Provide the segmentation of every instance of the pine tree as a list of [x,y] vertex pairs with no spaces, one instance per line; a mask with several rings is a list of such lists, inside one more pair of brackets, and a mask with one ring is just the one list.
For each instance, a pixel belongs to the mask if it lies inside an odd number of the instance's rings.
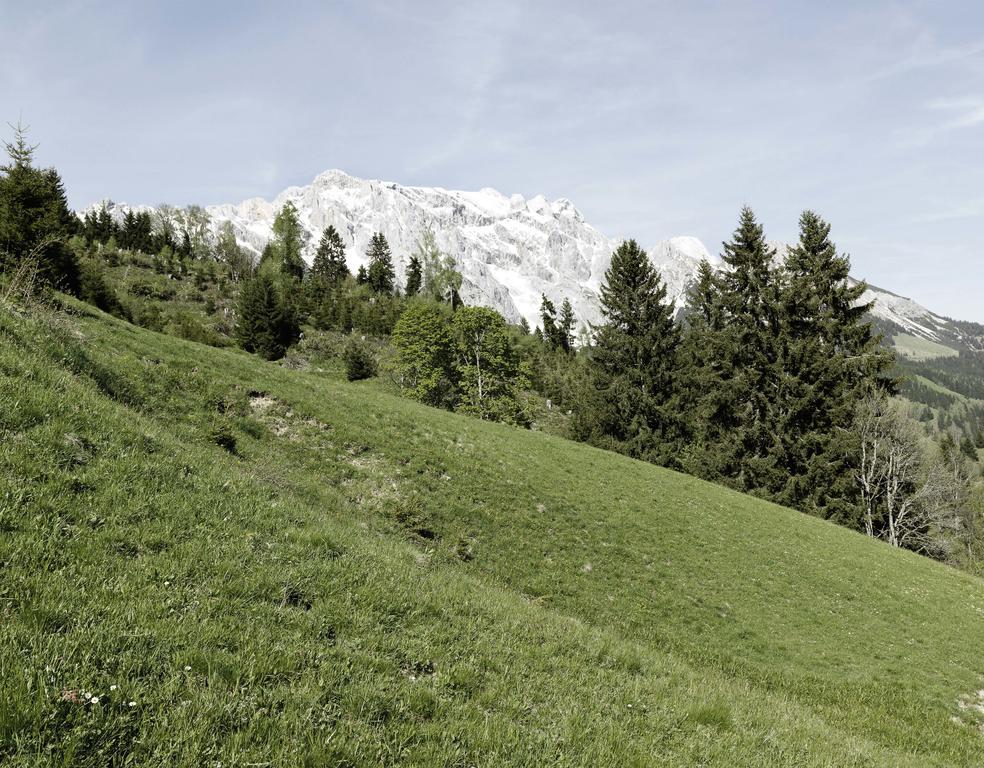
[[684,314],[685,324],[680,354],[680,389],[683,401],[685,444],[680,462],[686,472],[708,479],[722,481],[737,475],[739,453],[727,438],[731,431],[737,428],[734,388],[735,378],[725,374],[726,346],[721,282],[707,261],[701,260],[695,280],[688,290]]
[[573,349],[574,337],[574,329],[576,321],[574,314],[572,304],[566,296],[562,304],[559,322],[557,328],[560,345],[566,353]]
[[830,225],[810,210],[801,215],[799,241],[787,256],[781,295],[782,324],[779,348],[782,381],[777,397],[777,418],[774,452],[785,479],[781,487],[770,489],[779,502],[858,527],[860,510],[854,480],[857,457],[851,429],[859,404],[873,392],[893,389],[894,384],[886,375],[893,361],[872,332],[867,316],[872,304],[859,303],[867,285],[849,280],[850,260],[839,255],[829,237]]
[[38,276],[44,283],[76,294],[80,286],[80,269],[67,240],[79,230],[79,222],[69,209],[61,178],[54,169],[38,169],[33,166],[33,154],[36,148],[27,143],[26,128],[18,124],[14,129],[14,140],[5,146],[10,162],[0,168],[0,272],[14,271],[27,262],[36,266]]
[[279,262],[282,273],[288,276],[301,280],[304,274],[304,264],[301,254],[303,242],[303,235],[297,210],[291,201],[287,201],[276,216],[273,225],[273,237],[272,241],[275,255]]
[[367,285],[369,281],[368,271],[365,265],[359,267],[355,280],[357,285]]
[[555,349],[561,346],[560,335],[559,329],[557,323],[557,314],[555,305],[545,294],[541,294],[540,317],[541,317],[542,333],[544,341],[550,349]]
[[673,307],[666,299],[666,287],[646,254],[633,239],[620,245],[613,255],[601,289],[602,312],[605,322],[597,331],[596,344],[592,352],[596,385],[603,411],[598,415],[598,430],[615,449],[633,456],[665,464],[671,460],[678,429],[675,413],[676,390],[675,369],[680,333],[673,320]]
[[395,274],[390,249],[385,237],[382,233],[377,232],[373,235],[366,253],[369,260],[369,264],[367,272],[367,280],[372,290],[378,293],[392,293],[395,285]]
[[410,257],[408,265],[405,292],[406,297],[416,296],[420,292],[422,285],[422,266],[420,258],[415,254]]
[[310,277],[321,279],[329,290],[336,288],[349,276],[345,254],[345,246],[339,234],[333,225],[329,225],[323,232],[310,272]]
[[283,357],[288,347],[296,341],[299,331],[297,317],[281,292],[269,269],[261,269],[254,277],[245,283],[240,293],[236,334],[240,345],[247,351],[256,353],[269,361]]
[[719,343],[722,378],[728,382],[728,399],[735,427],[722,438],[729,443],[718,447],[738,458],[734,483],[744,490],[774,491],[783,480],[783,471],[778,463],[774,448],[781,436],[777,433],[779,416],[777,407],[782,379],[780,361],[781,334],[780,273],[773,265],[776,251],[767,244],[763,228],[757,221],[752,210],[746,206],[741,212],[739,224],[730,242],[724,243],[723,259],[727,267],[720,276],[723,337]]

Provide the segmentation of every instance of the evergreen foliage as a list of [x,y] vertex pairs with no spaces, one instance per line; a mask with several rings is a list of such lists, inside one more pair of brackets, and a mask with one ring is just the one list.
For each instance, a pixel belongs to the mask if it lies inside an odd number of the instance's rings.
[[572,305],[569,299],[565,297],[563,302],[557,327],[558,336],[561,348],[566,352],[572,351],[574,343],[574,331],[576,320],[574,314]]
[[410,257],[408,265],[405,291],[405,295],[409,298],[413,297],[419,294],[421,290],[423,282],[422,271],[422,264],[419,256],[415,254]]
[[319,281],[328,290],[332,290],[341,285],[350,274],[346,262],[345,247],[341,237],[333,225],[329,225],[323,232],[310,272],[310,277]]
[[779,392],[774,449],[781,484],[772,488],[776,501],[843,522],[856,524],[852,517],[857,506],[857,492],[853,477],[857,450],[851,439],[851,426],[860,403],[874,392],[892,390],[894,383],[885,377],[893,357],[882,349],[866,317],[872,305],[859,302],[867,286],[849,281],[849,259],[839,255],[829,237],[830,225],[810,210],[801,215],[799,241],[787,256],[781,295],[781,320],[779,352],[782,380]]
[[369,379],[377,374],[377,364],[375,354],[370,346],[364,339],[351,336],[346,343],[343,353],[343,357],[347,380],[352,381]]
[[267,269],[260,269],[257,274],[243,285],[240,295],[236,333],[239,343],[246,351],[253,352],[268,360],[274,360],[283,357],[288,347],[296,341],[299,333],[299,326],[297,316],[282,294],[282,290]]
[[368,268],[366,273],[367,283],[375,292],[386,294],[393,293],[395,285],[395,273],[390,249],[385,236],[378,231],[372,237],[366,254],[369,260]]
[[540,312],[542,331],[542,337],[547,346],[552,349],[556,349],[562,346],[561,332],[558,326],[556,308],[554,304],[545,294],[541,294],[541,299]]
[[28,145],[25,127],[18,124],[14,129],[14,141],[4,144],[10,162],[0,168],[0,272],[12,273],[24,266],[34,270],[42,283],[72,293],[78,292],[81,279],[79,265],[67,241],[78,229],[78,221],[69,209],[61,178],[53,168],[40,169],[33,166],[34,146]]
[[680,333],[673,320],[673,309],[666,299],[666,287],[646,254],[634,240],[627,240],[614,252],[601,289],[602,311],[605,322],[597,331],[593,352],[595,387],[599,394],[600,411],[596,416],[596,429],[603,442],[628,455],[663,463],[671,461],[671,449],[678,434],[675,373]]

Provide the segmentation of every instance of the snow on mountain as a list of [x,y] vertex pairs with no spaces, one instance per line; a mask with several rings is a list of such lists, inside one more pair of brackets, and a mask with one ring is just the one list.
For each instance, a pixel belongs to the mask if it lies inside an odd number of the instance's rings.
[[[230,220],[240,243],[258,254],[270,238],[274,215],[289,200],[297,207],[307,238],[303,256],[311,263],[322,230],[332,223],[346,243],[349,267],[353,272],[366,263],[365,251],[374,232],[383,232],[392,249],[399,282],[403,282],[407,261],[428,229],[433,230],[438,247],[453,256],[463,277],[462,295],[466,302],[492,306],[514,322],[523,316],[534,326],[538,321],[541,292],[559,304],[568,296],[581,323],[599,321],[597,293],[615,243],[591,227],[568,199],[549,201],[539,195],[528,200],[518,194],[506,196],[491,188],[473,192],[405,186],[389,182],[361,180],[336,170],[321,174],[309,186],[288,188],[271,202],[255,198],[235,205],[208,207],[214,226]],[[688,270],[682,264],[670,293],[681,296]],[[676,261],[691,259],[682,251]]]
[[[257,197],[242,202],[207,207],[214,233],[224,221],[230,221],[241,245],[258,255],[271,237],[274,217],[287,200],[296,205],[305,234],[304,259],[311,264],[322,230],[332,223],[345,241],[349,268],[354,272],[368,261],[365,255],[372,233],[382,232],[390,243],[399,282],[403,283],[407,262],[426,230],[431,229],[441,250],[453,256],[463,277],[462,296],[466,302],[493,307],[514,323],[524,316],[531,326],[538,324],[541,292],[559,307],[564,298],[570,298],[580,325],[600,322],[599,289],[617,242],[593,228],[567,198],[549,201],[540,194],[528,200],[518,193],[508,196],[489,188],[472,192],[400,185],[392,182],[358,179],[338,170],[328,170],[307,186],[287,188],[271,202]],[[863,299],[875,301],[873,314],[889,326],[932,341],[952,341],[962,336],[952,323],[910,300],[870,286]],[[647,250],[667,285],[668,296],[679,306],[702,258],[719,267],[721,262],[695,237],[681,236],[658,242]],[[128,206],[115,204],[111,212],[120,218]],[[788,246],[773,242],[780,257]]]

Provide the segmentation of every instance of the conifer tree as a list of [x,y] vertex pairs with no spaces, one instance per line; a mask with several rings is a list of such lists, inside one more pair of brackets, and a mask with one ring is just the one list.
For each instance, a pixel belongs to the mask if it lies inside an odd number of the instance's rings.
[[336,288],[349,276],[345,254],[345,246],[339,234],[333,225],[329,225],[323,232],[310,272],[311,277],[320,279],[329,290]]
[[361,265],[358,270],[355,280],[357,285],[367,285],[369,281],[368,272],[365,265]]
[[557,323],[557,314],[555,305],[545,294],[541,294],[540,317],[541,317],[542,335],[544,341],[550,348],[554,349],[560,346],[560,334]]
[[720,276],[723,335],[719,345],[722,378],[728,381],[728,396],[734,428],[724,437],[731,447],[730,453],[738,458],[734,483],[744,490],[774,490],[782,481],[782,469],[777,464],[774,447],[779,438],[777,405],[781,383],[780,350],[781,338],[780,273],[773,265],[776,251],[767,244],[763,228],[757,221],[752,210],[746,206],[742,209],[738,226],[730,242],[724,243],[723,259],[727,267]]
[[597,331],[596,344],[592,353],[595,372],[595,383],[602,406],[598,422],[600,433],[615,449],[633,456],[663,463],[670,462],[678,429],[675,413],[676,385],[674,372],[681,335],[673,320],[673,307],[666,299],[666,287],[646,254],[633,239],[620,245],[613,255],[601,289],[602,311],[605,322]]
[[259,269],[255,276],[244,284],[240,294],[236,332],[237,339],[244,350],[256,353],[269,361],[283,357],[288,347],[296,341],[299,331],[297,317],[281,292],[281,288],[274,279],[270,269]]
[[422,285],[422,266],[420,258],[415,254],[410,257],[408,265],[405,292],[406,297],[416,296],[420,292]]
[[390,249],[385,237],[382,233],[378,232],[373,235],[366,253],[369,260],[367,275],[367,281],[372,290],[378,293],[392,293],[395,285],[395,274]]
[[27,142],[26,128],[18,124],[14,129],[14,141],[4,144],[10,161],[0,168],[0,272],[14,271],[27,261],[36,265],[38,277],[45,283],[76,294],[80,286],[80,270],[74,254],[67,242],[79,229],[78,220],[69,209],[61,178],[54,169],[37,169],[33,164],[34,147]]
[[782,380],[778,394],[775,451],[785,482],[773,490],[777,501],[848,524],[859,526],[859,510],[854,479],[856,461],[851,429],[859,404],[871,393],[892,389],[894,384],[885,373],[892,363],[891,355],[881,348],[866,316],[872,305],[859,302],[867,286],[849,279],[850,260],[839,255],[829,237],[830,225],[811,210],[801,215],[799,241],[787,256],[781,295],[781,341],[779,351]]
[[560,345],[567,353],[573,349],[575,320],[572,304],[566,296],[562,304],[559,322],[557,328]]
[[738,454],[727,438],[730,431],[737,427],[733,376],[724,374],[724,362],[729,358],[725,351],[724,320],[720,281],[707,260],[701,260],[695,280],[688,290],[686,299],[685,320],[680,355],[680,390],[683,401],[685,441],[681,461],[684,471],[704,478],[721,481],[736,475]]

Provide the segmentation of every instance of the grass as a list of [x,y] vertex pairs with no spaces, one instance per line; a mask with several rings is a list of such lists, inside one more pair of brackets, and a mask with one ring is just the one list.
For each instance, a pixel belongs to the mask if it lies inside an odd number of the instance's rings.
[[893,347],[899,355],[917,361],[922,361],[945,357],[953,357],[958,356],[959,352],[953,348],[925,339],[902,333],[898,333],[892,336]]
[[0,761],[6,766],[202,765],[977,766],[984,743],[976,693],[984,687],[984,582],[821,521],[681,475],[560,439],[433,410],[393,396],[374,382],[345,383],[334,372],[299,371],[150,332],[70,302],[66,313],[0,311]]

